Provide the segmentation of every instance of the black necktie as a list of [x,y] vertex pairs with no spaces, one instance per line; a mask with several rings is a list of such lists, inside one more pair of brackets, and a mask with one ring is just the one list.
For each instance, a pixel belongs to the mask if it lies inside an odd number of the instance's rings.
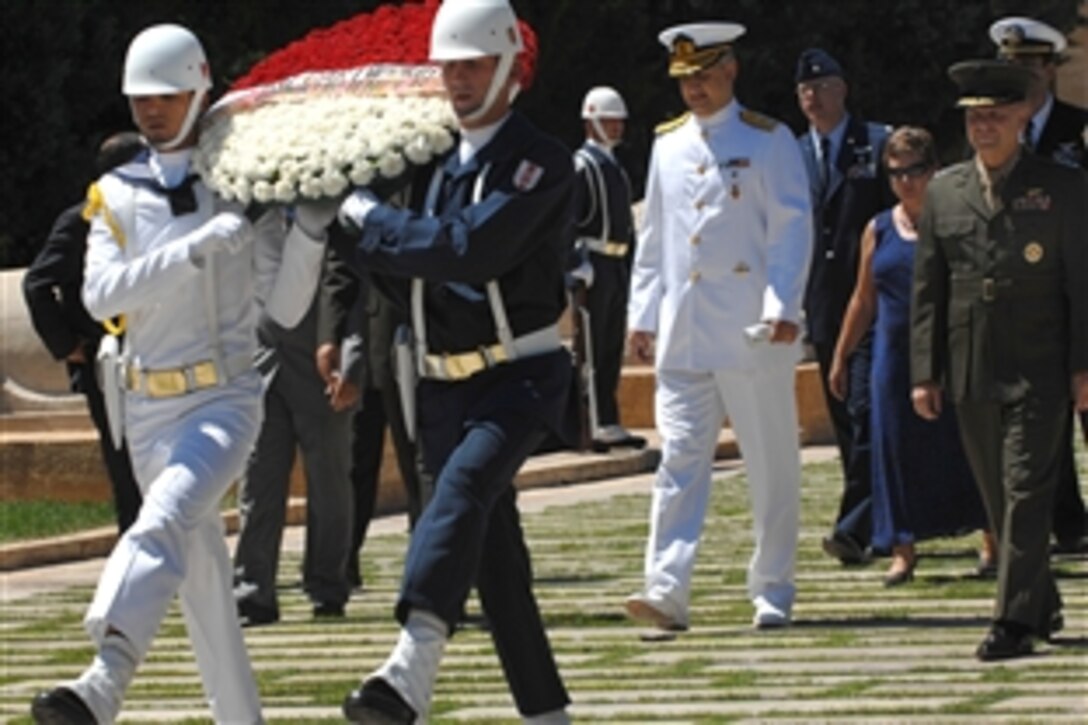
[[1029,119],[1024,132],[1024,144],[1030,150],[1034,150],[1035,146],[1034,140],[1033,119]]
[[199,177],[194,174],[189,174],[178,186],[164,190],[167,195],[173,216],[182,216],[196,211],[198,206],[197,200],[192,189],[193,184]]
[[825,198],[827,194],[830,181],[831,171],[831,143],[829,137],[823,136],[820,139],[821,160],[820,171],[820,181],[819,186],[821,199]]

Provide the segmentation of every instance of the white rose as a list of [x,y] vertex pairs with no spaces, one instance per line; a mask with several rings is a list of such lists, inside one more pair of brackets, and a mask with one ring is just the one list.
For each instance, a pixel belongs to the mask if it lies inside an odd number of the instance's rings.
[[294,201],[296,197],[296,192],[293,184],[284,178],[280,178],[273,186],[273,194],[276,201],[282,203],[290,203]]
[[270,203],[274,198],[274,189],[272,184],[265,180],[259,180],[253,184],[252,190],[254,199],[260,203]]
[[334,197],[340,195],[348,186],[348,180],[339,170],[330,170],[321,178],[321,186],[324,196]]
[[351,183],[356,186],[366,186],[370,184],[374,176],[374,169],[369,163],[362,159],[358,161],[353,162],[349,176]]
[[378,160],[378,169],[382,176],[392,179],[401,175],[406,170],[406,164],[403,156],[395,150],[386,150]]
[[417,165],[422,165],[426,163],[430,160],[432,153],[429,140],[425,134],[418,134],[407,143],[404,148],[404,153],[408,160]]

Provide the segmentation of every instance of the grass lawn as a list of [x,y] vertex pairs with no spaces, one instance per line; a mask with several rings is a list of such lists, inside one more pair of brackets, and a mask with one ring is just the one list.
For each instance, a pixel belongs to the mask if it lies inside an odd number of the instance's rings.
[[0,543],[56,536],[115,524],[114,508],[111,502],[88,502],[78,503],[43,501],[0,501]]

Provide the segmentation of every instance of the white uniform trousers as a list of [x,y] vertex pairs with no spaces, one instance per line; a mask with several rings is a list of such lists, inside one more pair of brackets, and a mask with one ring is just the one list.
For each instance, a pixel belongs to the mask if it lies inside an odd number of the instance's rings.
[[84,625],[98,644],[111,626],[132,642],[142,662],[176,593],[180,595],[181,606],[209,705],[216,722],[243,725],[262,722],[259,697],[236,611],[232,588],[232,569],[219,509],[220,501],[232,482],[240,476],[258,434],[262,413],[259,375],[251,372],[225,386],[166,400],[149,400],[129,395],[126,401],[126,431],[136,476],[145,498],[137,520],[119,540],[106,563]]
[[788,613],[792,609],[800,501],[800,461],[793,363],[775,363],[753,372],[658,370],[654,411],[662,441],[662,460],[654,483],[649,536],[645,558],[646,596],[677,621],[687,624],[692,574],[709,497],[715,449],[726,413],[736,434],[747,473],[754,526],[755,549],[748,565],[747,588],[751,599],[761,595]]

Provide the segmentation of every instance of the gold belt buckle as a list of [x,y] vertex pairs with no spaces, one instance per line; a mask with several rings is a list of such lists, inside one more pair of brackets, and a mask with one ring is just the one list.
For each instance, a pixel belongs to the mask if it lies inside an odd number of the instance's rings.
[[483,361],[475,352],[461,354],[447,355],[442,357],[444,371],[447,378],[453,380],[462,380],[467,378],[479,371],[483,366]]
[[155,398],[171,397],[183,394],[188,390],[187,380],[183,368],[146,371],[142,372],[145,393],[148,397]]
[[983,301],[990,302],[994,301],[996,298],[996,290],[995,279],[987,277],[982,279],[982,297]]
[[204,361],[191,366],[192,389],[202,389],[216,386],[219,382],[215,364],[211,361]]
[[156,370],[143,370],[132,367],[128,368],[126,378],[129,390],[140,392],[151,398],[163,398],[180,396],[196,390],[212,387],[218,384],[218,376],[215,365],[212,361],[204,361],[191,366]]

